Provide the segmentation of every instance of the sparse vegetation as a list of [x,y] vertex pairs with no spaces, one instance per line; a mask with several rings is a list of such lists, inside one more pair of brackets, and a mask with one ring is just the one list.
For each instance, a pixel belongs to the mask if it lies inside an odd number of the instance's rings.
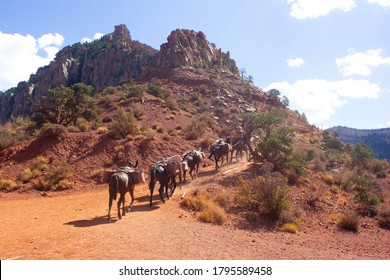
[[126,136],[130,134],[134,135],[138,133],[138,127],[136,123],[132,113],[126,112],[123,108],[119,108],[116,112],[113,118],[113,122],[110,129],[110,132],[115,139],[122,139],[126,138]]
[[273,219],[278,220],[282,212],[290,207],[290,203],[288,199],[288,193],[289,191],[284,177],[279,174],[276,173],[268,175],[267,177],[257,177],[253,180],[245,181],[241,176],[236,180],[239,188],[239,192],[235,199],[236,202],[241,206],[269,217]]
[[224,210],[213,200],[209,197],[202,194],[198,192],[196,192],[189,197],[185,198],[182,202],[182,206],[186,208],[199,213],[199,219],[204,222],[216,224],[223,224],[226,219],[226,214]]
[[346,212],[341,215],[340,220],[338,224],[339,228],[349,231],[356,232],[358,231],[360,220],[359,215],[355,212],[351,211],[347,211],[349,212]]

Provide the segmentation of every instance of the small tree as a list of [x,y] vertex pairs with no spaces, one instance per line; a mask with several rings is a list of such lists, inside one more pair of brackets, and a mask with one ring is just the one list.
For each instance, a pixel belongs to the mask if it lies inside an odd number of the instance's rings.
[[66,87],[62,85],[59,87],[48,90],[48,94],[41,99],[37,112],[43,114],[48,121],[54,124],[60,124],[65,126],[71,124],[76,125],[77,119],[81,117],[89,121],[97,118],[97,108],[95,100],[91,96],[92,90],[93,90],[91,86],[87,86],[81,83],[77,83],[70,87]]
[[[244,141],[248,147],[253,159],[256,161],[262,161],[267,160],[275,165],[275,169],[279,169],[291,154],[293,150],[292,147],[294,139],[295,133],[294,129],[283,124],[286,117],[283,111],[279,110],[261,113],[248,113],[243,115]],[[250,140],[253,135],[257,135],[259,138],[259,145],[253,148],[250,144]]]
[[374,157],[373,151],[367,146],[363,143],[359,142],[353,146],[351,153],[352,159],[352,167],[358,166],[363,167],[367,167],[369,161],[373,159]]

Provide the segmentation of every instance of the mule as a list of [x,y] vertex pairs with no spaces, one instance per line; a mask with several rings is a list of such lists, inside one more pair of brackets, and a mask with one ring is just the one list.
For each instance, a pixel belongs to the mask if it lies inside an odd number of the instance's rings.
[[234,138],[227,138],[226,142],[230,144],[231,144],[232,148],[230,162],[232,162],[234,152],[236,152],[236,160],[239,161],[239,156],[242,161],[243,156],[243,153],[247,154],[246,155],[247,160],[248,158],[248,154],[247,147],[244,142],[243,139],[244,138],[238,137]]
[[161,201],[165,204],[165,201],[163,197],[164,189],[165,187],[165,194],[167,199],[169,199],[168,188],[170,183],[174,184],[173,185],[173,189],[171,186],[171,196],[172,196],[176,188],[176,176],[177,174],[169,172],[167,166],[168,165],[164,162],[158,162],[153,166],[151,167],[150,174],[149,191],[150,189],[150,206],[152,206],[153,194],[156,182],[158,181],[160,184],[159,192]]
[[[113,201],[117,199],[117,195],[119,192],[120,196],[117,205],[118,215],[118,219],[121,219],[125,214],[125,196],[128,191],[131,197],[131,201],[129,207],[130,208],[132,207],[134,200],[134,195],[135,185],[141,181],[145,180],[142,172],[137,170],[138,160],[133,166],[129,161],[128,166],[122,167],[113,172],[110,176],[108,181],[109,187],[109,201],[108,218],[108,222],[111,222],[111,209]],[[122,203],[122,213],[121,215],[120,206]]]
[[[189,152],[184,153],[182,157],[183,159],[184,166],[188,166],[191,179],[193,179],[197,177],[199,171],[199,167],[200,163],[202,163],[205,157],[205,155],[199,148],[198,150],[194,150]],[[186,179],[186,175],[187,169],[183,167],[183,172],[184,182]],[[194,175],[192,174],[194,171]]]
[[[232,150],[232,146],[228,143],[226,143],[220,139],[215,142],[215,143],[211,145],[210,150],[210,154],[208,158],[211,159],[212,156],[214,156],[216,170],[217,170],[222,166],[224,161],[224,157],[226,157],[226,162],[229,162],[229,152],[230,154]],[[218,164],[218,161],[221,160],[221,165]]]

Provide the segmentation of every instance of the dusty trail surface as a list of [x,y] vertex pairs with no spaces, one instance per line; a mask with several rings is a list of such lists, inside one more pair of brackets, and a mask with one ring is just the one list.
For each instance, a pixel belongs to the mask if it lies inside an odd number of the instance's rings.
[[[113,223],[107,223],[107,216],[108,193],[106,184],[86,192],[52,193],[44,197],[35,195],[4,195],[0,199],[0,212],[2,216],[0,223],[0,259],[6,259],[137,259],[141,260],[150,259],[316,259],[390,259],[390,235],[388,231],[368,226],[360,230],[358,234],[342,232],[335,227],[330,227],[325,223],[314,221],[298,234],[291,234],[275,229],[245,229],[233,220],[222,226],[208,224],[198,221],[194,214],[180,207],[180,200],[185,191],[187,196],[193,189],[209,187],[223,177],[222,172],[214,173],[211,166],[207,173],[177,189],[172,199],[163,205],[155,195],[153,208],[149,207],[148,200],[147,183],[136,186],[136,198],[133,208],[120,220],[116,220],[116,203],[113,207]],[[239,171],[246,167],[247,163],[232,164],[229,168],[237,168],[225,175],[235,177]],[[129,197],[128,193],[126,199],[128,205]]]

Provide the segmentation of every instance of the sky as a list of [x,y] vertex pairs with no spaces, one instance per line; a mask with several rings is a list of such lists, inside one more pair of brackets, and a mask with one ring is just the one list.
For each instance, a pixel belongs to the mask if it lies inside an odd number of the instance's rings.
[[115,25],[125,24],[130,31],[132,39],[139,41],[159,50],[161,44],[165,43],[171,31],[180,28],[202,31],[209,41],[225,52],[229,51],[240,70],[253,77],[254,85],[264,90],[277,89],[290,100],[290,109],[305,113],[309,122],[322,129],[338,125],[362,129],[390,128],[390,0],[200,0],[194,1],[172,0],[113,0],[109,1],[97,0],[56,0],[18,0],[4,1],[0,3],[0,91],[4,91],[27,79],[40,67],[49,64],[59,50],[66,46],[99,38],[104,34],[113,33]]

